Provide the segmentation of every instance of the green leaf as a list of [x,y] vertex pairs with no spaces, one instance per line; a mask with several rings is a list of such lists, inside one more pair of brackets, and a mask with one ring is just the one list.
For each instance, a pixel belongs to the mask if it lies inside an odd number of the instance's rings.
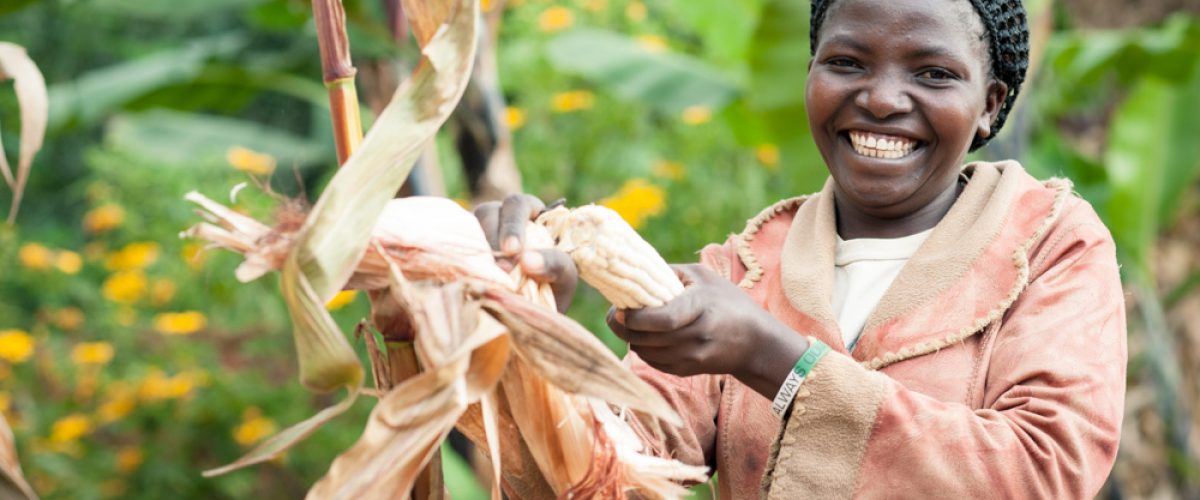
[[583,77],[623,98],[644,103],[671,114],[675,114],[690,106],[705,106],[715,111],[722,108],[738,94],[738,87],[727,77],[701,60],[681,54],[651,52],[626,36],[606,31],[593,29],[579,29],[558,36],[549,43],[547,53],[549,60],[558,70]]
[[73,122],[84,124],[94,123],[133,99],[162,87],[189,81],[201,72],[205,62],[214,57],[232,55],[247,44],[243,35],[233,33],[192,41],[188,46],[164,51],[148,56],[85,73],[71,81],[54,84],[49,88],[50,102],[49,128],[54,130]]
[[1148,77],[1138,82],[1113,116],[1104,163],[1113,194],[1108,207],[1109,225],[1119,245],[1141,268],[1145,266],[1159,228],[1159,207],[1162,202],[1167,166],[1170,154],[1174,107],[1178,99],[1178,92],[1160,78]]
[[706,2],[697,2],[689,0],[674,0],[671,5],[672,13],[685,22],[702,37],[704,49],[708,57],[724,67],[738,69],[745,64],[746,56],[758,22],[763,0],[733,0]]
[[1197,131],[1200,131],[1200,60],[1193,64],[1190,81],[1178,87],[1172,108],[1170,122],[1167,127],[1165,140],[1168,145],[1165,154],[1162,182],[1163,191],[1157,211],[1159,223],[1162,227],[1170,226],[1175,220],[1183,193],[1192,187],[1200,172],[1200,141],[1196,140]]
[[780,171],[792,192],[808,192],[818,190],[828,176],[809,131],[804,98],[808,62],[810,58],[808,29],[809,23],[809,6],[805,3],[786,0],[768,0],[764,7],[751,49],[751,77],[746,98],[748,109],[762,117],[762,125],[768,132],[771,141],[779,147],[782,163]]
[[193,22],[199,17],[220,15],[223,11],[240,10],[265,2],[267,0],[206,0],[202,2],[181,2],[173,0],[91,0],[87,3],[89,7],[125,17],[141,19],[150,19]]
[[165,166],[192,166],[200,164],[222,163],[230,147],[239,146],[272,155],[282,167],[307,166],[330,161],[334,154],[331,141],[315,141],[257,123],[238,119],[165,110],[152,110],[147,112],[119,115],[112,120],[108,129],[106,139],[110,145],[155,160]]

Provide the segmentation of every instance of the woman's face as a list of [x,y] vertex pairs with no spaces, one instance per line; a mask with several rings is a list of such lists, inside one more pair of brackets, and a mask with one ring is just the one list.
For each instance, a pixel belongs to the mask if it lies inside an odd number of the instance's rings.
[[1008,89],[989,76],[986,41],[981,21],[968,2],[961,0],[893,0],[886,2],[859,0],[836,0],[830,7],[821,29],[806,89],[807,110],[812,133],[835,182],[839,200],[870,216],[893,219],[919,212],[954,185],[963,160],[976,133],[987,135]]

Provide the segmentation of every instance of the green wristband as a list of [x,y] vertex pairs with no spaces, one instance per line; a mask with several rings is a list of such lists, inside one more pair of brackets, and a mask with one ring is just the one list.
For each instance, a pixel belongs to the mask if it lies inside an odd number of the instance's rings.
[[801,377],[807,377],[817,362],[832,350],[828,345],[817,339],[809,337],[810,346],[796,363],[793,369],[794,372]]

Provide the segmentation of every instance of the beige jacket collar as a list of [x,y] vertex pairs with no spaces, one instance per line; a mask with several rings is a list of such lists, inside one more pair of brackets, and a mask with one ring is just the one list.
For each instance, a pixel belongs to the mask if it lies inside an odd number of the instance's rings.
[[[972,163],[963,169],[970,180],[958,200],[897,277],[868,320],[853,356],[873,368],[936,350],[949,343],[956,342],[986,326],[988,317],[998,317],[1023,289],[1028,275],[1028,250],[1052,224],[1070,186],[1066,181],[1053,180],[1044,185],[1031,178],[1016,162]],[[811,333],[844,351],[830,302],[834,273],[834,253],[836,242],[836,220],[831,181],[827,182],[822,192],[800,205],[784,242],[780,257],[780,279],[784,294],[795,310],[812,318],[824,331]],[[971,295],[959,295],[961,301],[972,301],[973,307],[946,308],[945,314],[928,314],[967,290]]]

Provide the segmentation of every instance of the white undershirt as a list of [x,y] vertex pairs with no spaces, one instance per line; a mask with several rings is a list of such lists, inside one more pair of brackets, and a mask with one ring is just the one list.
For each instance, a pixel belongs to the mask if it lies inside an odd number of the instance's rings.
[[860,336],[867,319],[908,260],[924,242],[932,230],[926,231],[901,238],[883,239],[868,238],[845,240],[838,236],[835,254],[835,276],[831,301],[846,347],[852,348]]

